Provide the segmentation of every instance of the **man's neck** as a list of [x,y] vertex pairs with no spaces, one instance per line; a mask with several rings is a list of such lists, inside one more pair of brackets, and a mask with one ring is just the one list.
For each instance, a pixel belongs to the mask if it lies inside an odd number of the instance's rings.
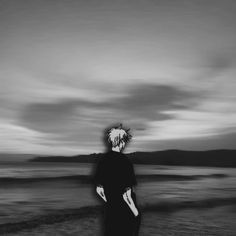
[[120,148],[118,147],[112,147],[112,151],[117,152],[121,152]]

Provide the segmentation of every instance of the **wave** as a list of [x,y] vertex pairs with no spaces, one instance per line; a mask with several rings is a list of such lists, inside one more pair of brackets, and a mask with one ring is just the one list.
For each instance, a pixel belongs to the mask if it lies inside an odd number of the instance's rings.
[[[39,182],[59,181],[63,181],[72,180],[85,184],[89,184],[93,183],[93,177],[88,175],[72,175],[70,176],[66,176],[38,177],[22,178],[16,177],[0,177],[0,184],[23,184]],[[150,175],[137,175],[137,179],[141,182],[145,181],[169,181],[173,180],[174,181],[191,180],[195,180],[203,178],[224,178],[229,176],[225,174],[219,174],[199,175],[180,175],[160,174],[152,174]]]
[[0,224],[0,234],[11,233],[13,233],[28,229],[32,229],[37,227],[41,225],[58,223],[70,220],[85,218],[85,217],[92,216],[96,217],[100,211],[98,211],[102,208],[99,206],[85,206],[87,207],[82,207],[78,209],[73,209],[57,210],[50,214],[45,215],[41,215],[30,219],[31,220],[25,220],[20,222],[10,223]]
[[[102,206],[88,206],[75,209],[71,209],[57,210],[52,213],[46,215],[42,215],[23,221],[14,223],[10,223],[0,224],[0,234],[12,233],[19,232],[19,231],[32,229],[42,225],[45,225],[63,222],[66,221],[80,219],[88,217],[100,217],[102,210]],[[141,212],[145,214],[147,212],[153,212],[157,213],[170,212],[182,210],[187,209],[200,209],[231,205],[236,205],[236,197],[232,197],[230,198],[212,198],[195,201],[171,202],[162,202],[147,204],[140,206]]]
[[229,176],[225,174],[215,173],[217,174],[199,175],[185,175],[163,174],[143,175],[139,175],[136,177],[142,181],[168,181],[175,180],[173,181],[191,180],[195,180],[203,178],[224,178]]
[[27,178],[23,177],[22,178],[18,177],[0,177],[0,183],[9,184],[20,184],[36,182],[42,182],[57,181],[70,180],[74,180],[78,181],[82,183],[91,183],[92,179],[91,176],[85,175],[72,175],[70,176],[59,176],[41,177],[31,177]]
[[146,204],[142,207],[144,211],[152,212],[170,212],[187,209],[195,209],[212,208],[222,206],[232,205],[236,205],[236,197],[231,197],[229,198],[212,198],[197,200],[192,200],[177,202],[168,202],[162,201],[161,203],[151,204]]

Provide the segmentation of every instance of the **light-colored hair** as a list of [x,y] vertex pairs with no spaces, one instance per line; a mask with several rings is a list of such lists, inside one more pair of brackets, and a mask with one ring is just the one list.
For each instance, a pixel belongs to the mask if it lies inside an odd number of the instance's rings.
[[129,134],[129,129],[126,130],[122,128],[122,124],[121,123],[118,127],[114,127],[109,129],[107,132],[107,137],[108,143],[110,143],[112,147],[114,147],[119,146],[121,142],[124,142],[126,144],[129,142],[132,137],[130,133]]

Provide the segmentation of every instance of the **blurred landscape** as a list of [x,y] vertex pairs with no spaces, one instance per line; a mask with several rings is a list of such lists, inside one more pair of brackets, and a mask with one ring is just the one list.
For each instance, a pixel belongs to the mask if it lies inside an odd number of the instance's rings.
[[[227,167],[236,167],[236,150],[220,150],[198,151],[193,151],[171,150],[165,150],[167,151],[145,152],[135,152],[127,154],[127,155],[134,164],[144,164],[167,165],[194,166],[204,166]],[[89,155],[78,155],[69,157],[67,156],[43,156],[33,158],[28,161],[34,162],[69,162],[90,163],[94,163],[97,159],[103,155],[102,153],[97,153],[99,154],[94,153]]]
[[[160,152],[127,154],[131,161],[133,161],[138,183],[136,189],[139,205],[142,211],[142,222],[140,236],[151,235],[187,235],[191,234],[198,235],[235,235],[236,228],[234,223],[236,219],[236,170],[228,164],[236,165],[233,158],[234,151],[223,150],[203,152],[188,152],[171,150]],[[0,162],[0,234],[7,235],[59,235],[63,236],[70,235],[100,235],[101,231],[102,203],[95,193],[93,183],[93,172],[97,161],[102,154],[82,155],[84,156],[62,157],[37,157],[27,156],[27,161],[15,162]],[[189,160],[192,160],[190,153],[198,161],[191,164],[186,160],[189,154]],[[224,154],[221,158],[225,161],[221,167],[217,158]],[[165,164],[159,164],[166,160]],[[205,158],[207,153],[211,154]]]
[[97,236],[101,235],[102,202],[95,193],[93,175],[95,166],[105,149],[105,134],[108,128],[121,126],[130,132],[133,141],[124,149],[134,165],[138,183],[135,189],[142,214],[141,236],[236,236],[236,230],[236,96],[236,0],[115,0],[37,0],[0,0],[0,194],[0,236]]

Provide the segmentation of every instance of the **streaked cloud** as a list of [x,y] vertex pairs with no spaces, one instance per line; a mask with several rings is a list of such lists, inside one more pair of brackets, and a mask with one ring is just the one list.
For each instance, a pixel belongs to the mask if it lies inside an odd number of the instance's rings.
[[235,94],[236,56],[235,2],[230,0],[222,1],[215,0],[199,1],[192,0],[175,2],[170,0],[161,1],[109,1],[103,0],[98,3],[92,0],[86,1],[34,1],[15,0],[11,1],[2,1],[0,19],[1,40],[0,45],[0,122],[1,144],[0,151],[28,153],[88,153],[102,150],[102,131],[111,124],[122,122],[133,130],[133,143],[127,151],[164,148],[206,148],[206,144],[201,140],[208,140],[209,147],[234,148],[234,144],[229,141],[236,131],[235,106],[236,98]]

